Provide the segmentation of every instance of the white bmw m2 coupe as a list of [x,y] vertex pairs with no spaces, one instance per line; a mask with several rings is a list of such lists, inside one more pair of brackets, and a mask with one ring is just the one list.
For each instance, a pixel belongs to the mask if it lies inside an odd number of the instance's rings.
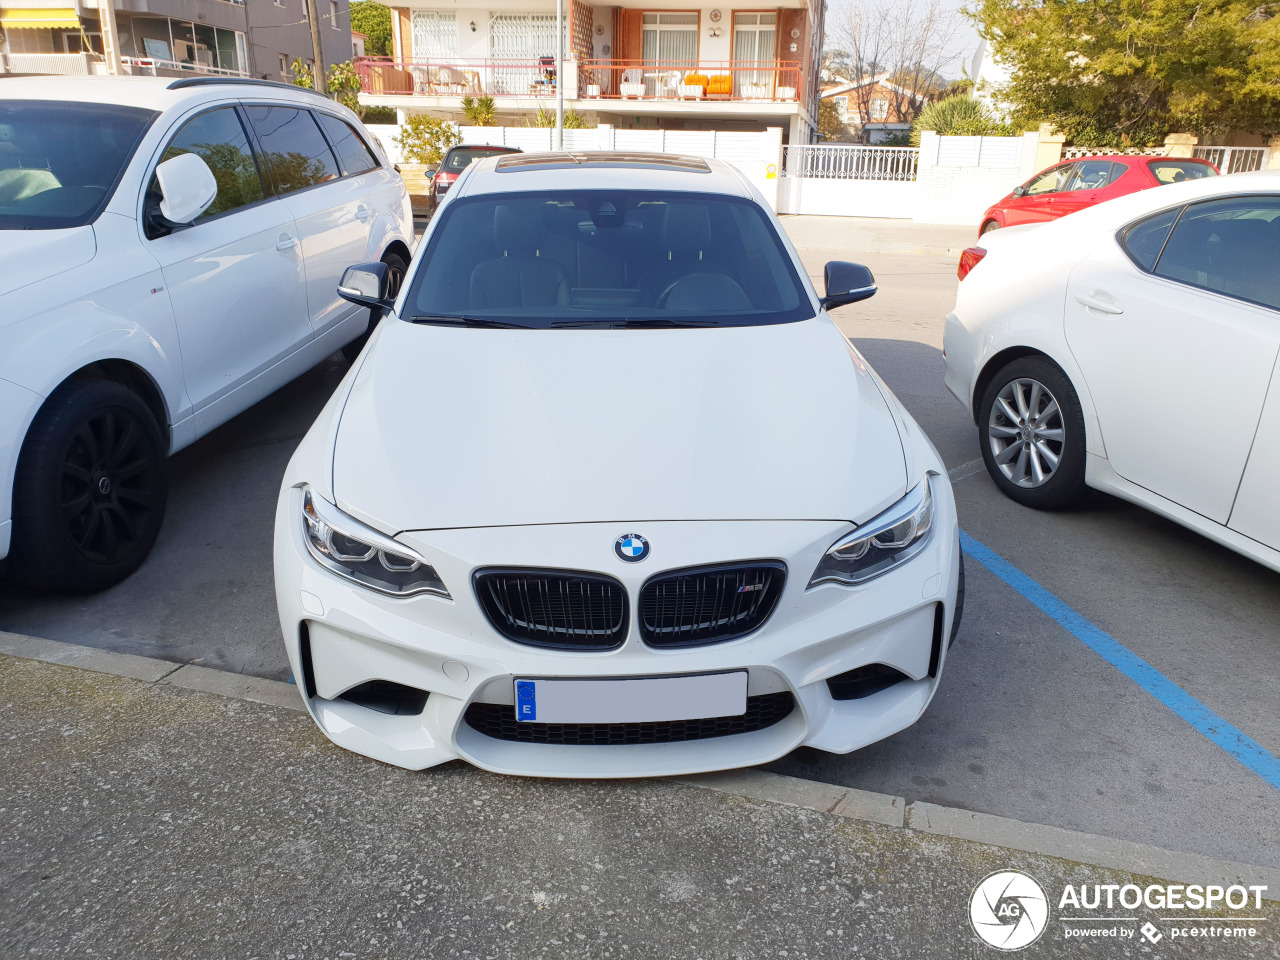
[[760,193],[725,163],[667,156],[565,153],[495,157],[472,164],[441,205],[394,301],[388,298],[383,264],[348,269],[339,291],[349,299],[387,312],[366,349],[298,448],[282,485],[275,532],[276,589],[283,632],[299,689],[317,725],[338,745],[415,770],[459,757],[494,772],[543,776],[614,777],[681,774],[763,763],[804,745],[843,754],[900,731],[922,715],[939,684],[964,599],[955,504],[942,462],[925,435],[827,316],[827,308],[868,298],[876,291],[870,272],[859,264],[829,263],[821,298]]

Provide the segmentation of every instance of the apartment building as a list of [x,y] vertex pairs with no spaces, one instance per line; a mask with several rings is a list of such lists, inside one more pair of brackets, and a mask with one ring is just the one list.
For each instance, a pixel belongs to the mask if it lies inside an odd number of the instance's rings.
[[[113,0],[123,72],[140,75],[181,76],[200,74],[289,79],[288,66],[295,57],[311,63],[313,48],[305,0]],[[0,0],[0,26],[6,39],[0,51],[0,70],[16,73],[90,74],[105,73],[99,3],[107,0]],[[322,47],[327,65],[351,59],[348,0],[316,0],[321,24]]]
[[499,124],[520,124],[538,109],[553,110],[558,87],[563,86],[566,106],[593,122],[628,128],[756,131],[780,126],[785,143],[809,143],[815,136],[824,4],[818,0],[787,0],[775,7],[690,6],[675,0],[656,0],[631,7],[565,0],[565,63],[557,70],[555,5],[553,0],[503,0],[502,9],[442,7],[439,0],[422,0],[421,5],[393,7],[393,56],[357,60],[363,86],[361,102],[461,119],[462,97],[492,95]]

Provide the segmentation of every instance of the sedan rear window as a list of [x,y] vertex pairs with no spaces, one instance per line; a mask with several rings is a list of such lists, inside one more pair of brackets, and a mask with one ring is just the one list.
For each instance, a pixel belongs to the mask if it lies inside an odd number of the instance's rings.
[[84,225],[96,219],[108,202],[139,141],[157,115],[155,111],[107,104],[63,102],[2,100],[0,104],[0,229],[57,229]]
[[1213,176],[1217,175],[1212,166],[1206,163],[1190,161],[1159,160],[1148,163],[1150,171],[1159,183],[1164,184]]
[[461,172],[475,160],[487,157],[506,154],[515,152],[509,149],[478,147],[453,148],[444,161],[443,169],[449,172]]
[[808,319],[814,313],[809,297],[775,228],[755,203],[721,195],[617,190],[486,195],[452,201],[444,206],[403,308],[406,318],[438,322],[495,321],[529,327],[656,325],[758,325]]

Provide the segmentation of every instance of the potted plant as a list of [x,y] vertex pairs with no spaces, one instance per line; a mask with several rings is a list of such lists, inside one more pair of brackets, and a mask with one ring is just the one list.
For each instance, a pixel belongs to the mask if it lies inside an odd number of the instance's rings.
[[428,213],[432,188],[431,178],[449,148],[460,142],[460,137],[455,125],[445,120],[425,114],[411,114],[402,126],[399,134],[391,139],[399,147],[402,159],[398,166],[409,193],[415,212]]

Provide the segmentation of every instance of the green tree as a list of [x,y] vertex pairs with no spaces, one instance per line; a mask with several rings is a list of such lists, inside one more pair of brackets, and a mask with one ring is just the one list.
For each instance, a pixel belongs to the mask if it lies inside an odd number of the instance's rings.
[[956,96],[927,104],[920,112],[912,124],[911,144],[919,146],[923,131],[933,131],[940,135],[985,136],[1012,135],[1013,129],[993,116],[981,101],[965,96]]
[[361,88],[360,79],[351,60],[343,63],[334,64],[329,70],[326,81],[328,92],[334,99],[358,114],[363,114],[358,97]]
[[[526,126],[541,128],[554,128],[556,124],[556,115],[554,110],[544,110],[540,105],[534,117],[526,120]],[[574,110],[566,110],[563,116],[563,128],[568,129],[586,129],[594,126]]]
[[314,89],[314,77],[312,69],[300,58],[295,58],[292,62],[291,66],[292,80],[293,85],[308,89]]
[[393,138],[406,162],[431,165],[439,163],[449,148],[460,142],[460,136],[454,123],[426,114],[410,114],[403,126],[400,133]]
[[1280,130],[1280,36],[1276,18],[1280,5],[1234,0],[977,0],[971,15],[996,57],[1010,70],[1011,80],[992,92],[1013,107],[1013,120],[1030,124],[1050,120],[1070,138],[1089,146],[1140,146],[1159,142],[1168,131],[1187,131],[1210,135],[1236,129],[1266,134]]
[[369,0],[357,0],[350,4],[350,15],[352,30],[366,35],[365,52],[372,56],[390,56],[393,33],[390,9],[382,4]]
[[832,98],[824,98],[819,100],[818,113],[818,122],[819,134],[823,140],[832,142],[844,139],[847,134],[847,127],[840,119],[838,109]]
[[468,95],[461,100],[461,107],[468,124],[474,126],[493,126],[495,117],[495,102],[491,96],[483,96],[476,98]]

